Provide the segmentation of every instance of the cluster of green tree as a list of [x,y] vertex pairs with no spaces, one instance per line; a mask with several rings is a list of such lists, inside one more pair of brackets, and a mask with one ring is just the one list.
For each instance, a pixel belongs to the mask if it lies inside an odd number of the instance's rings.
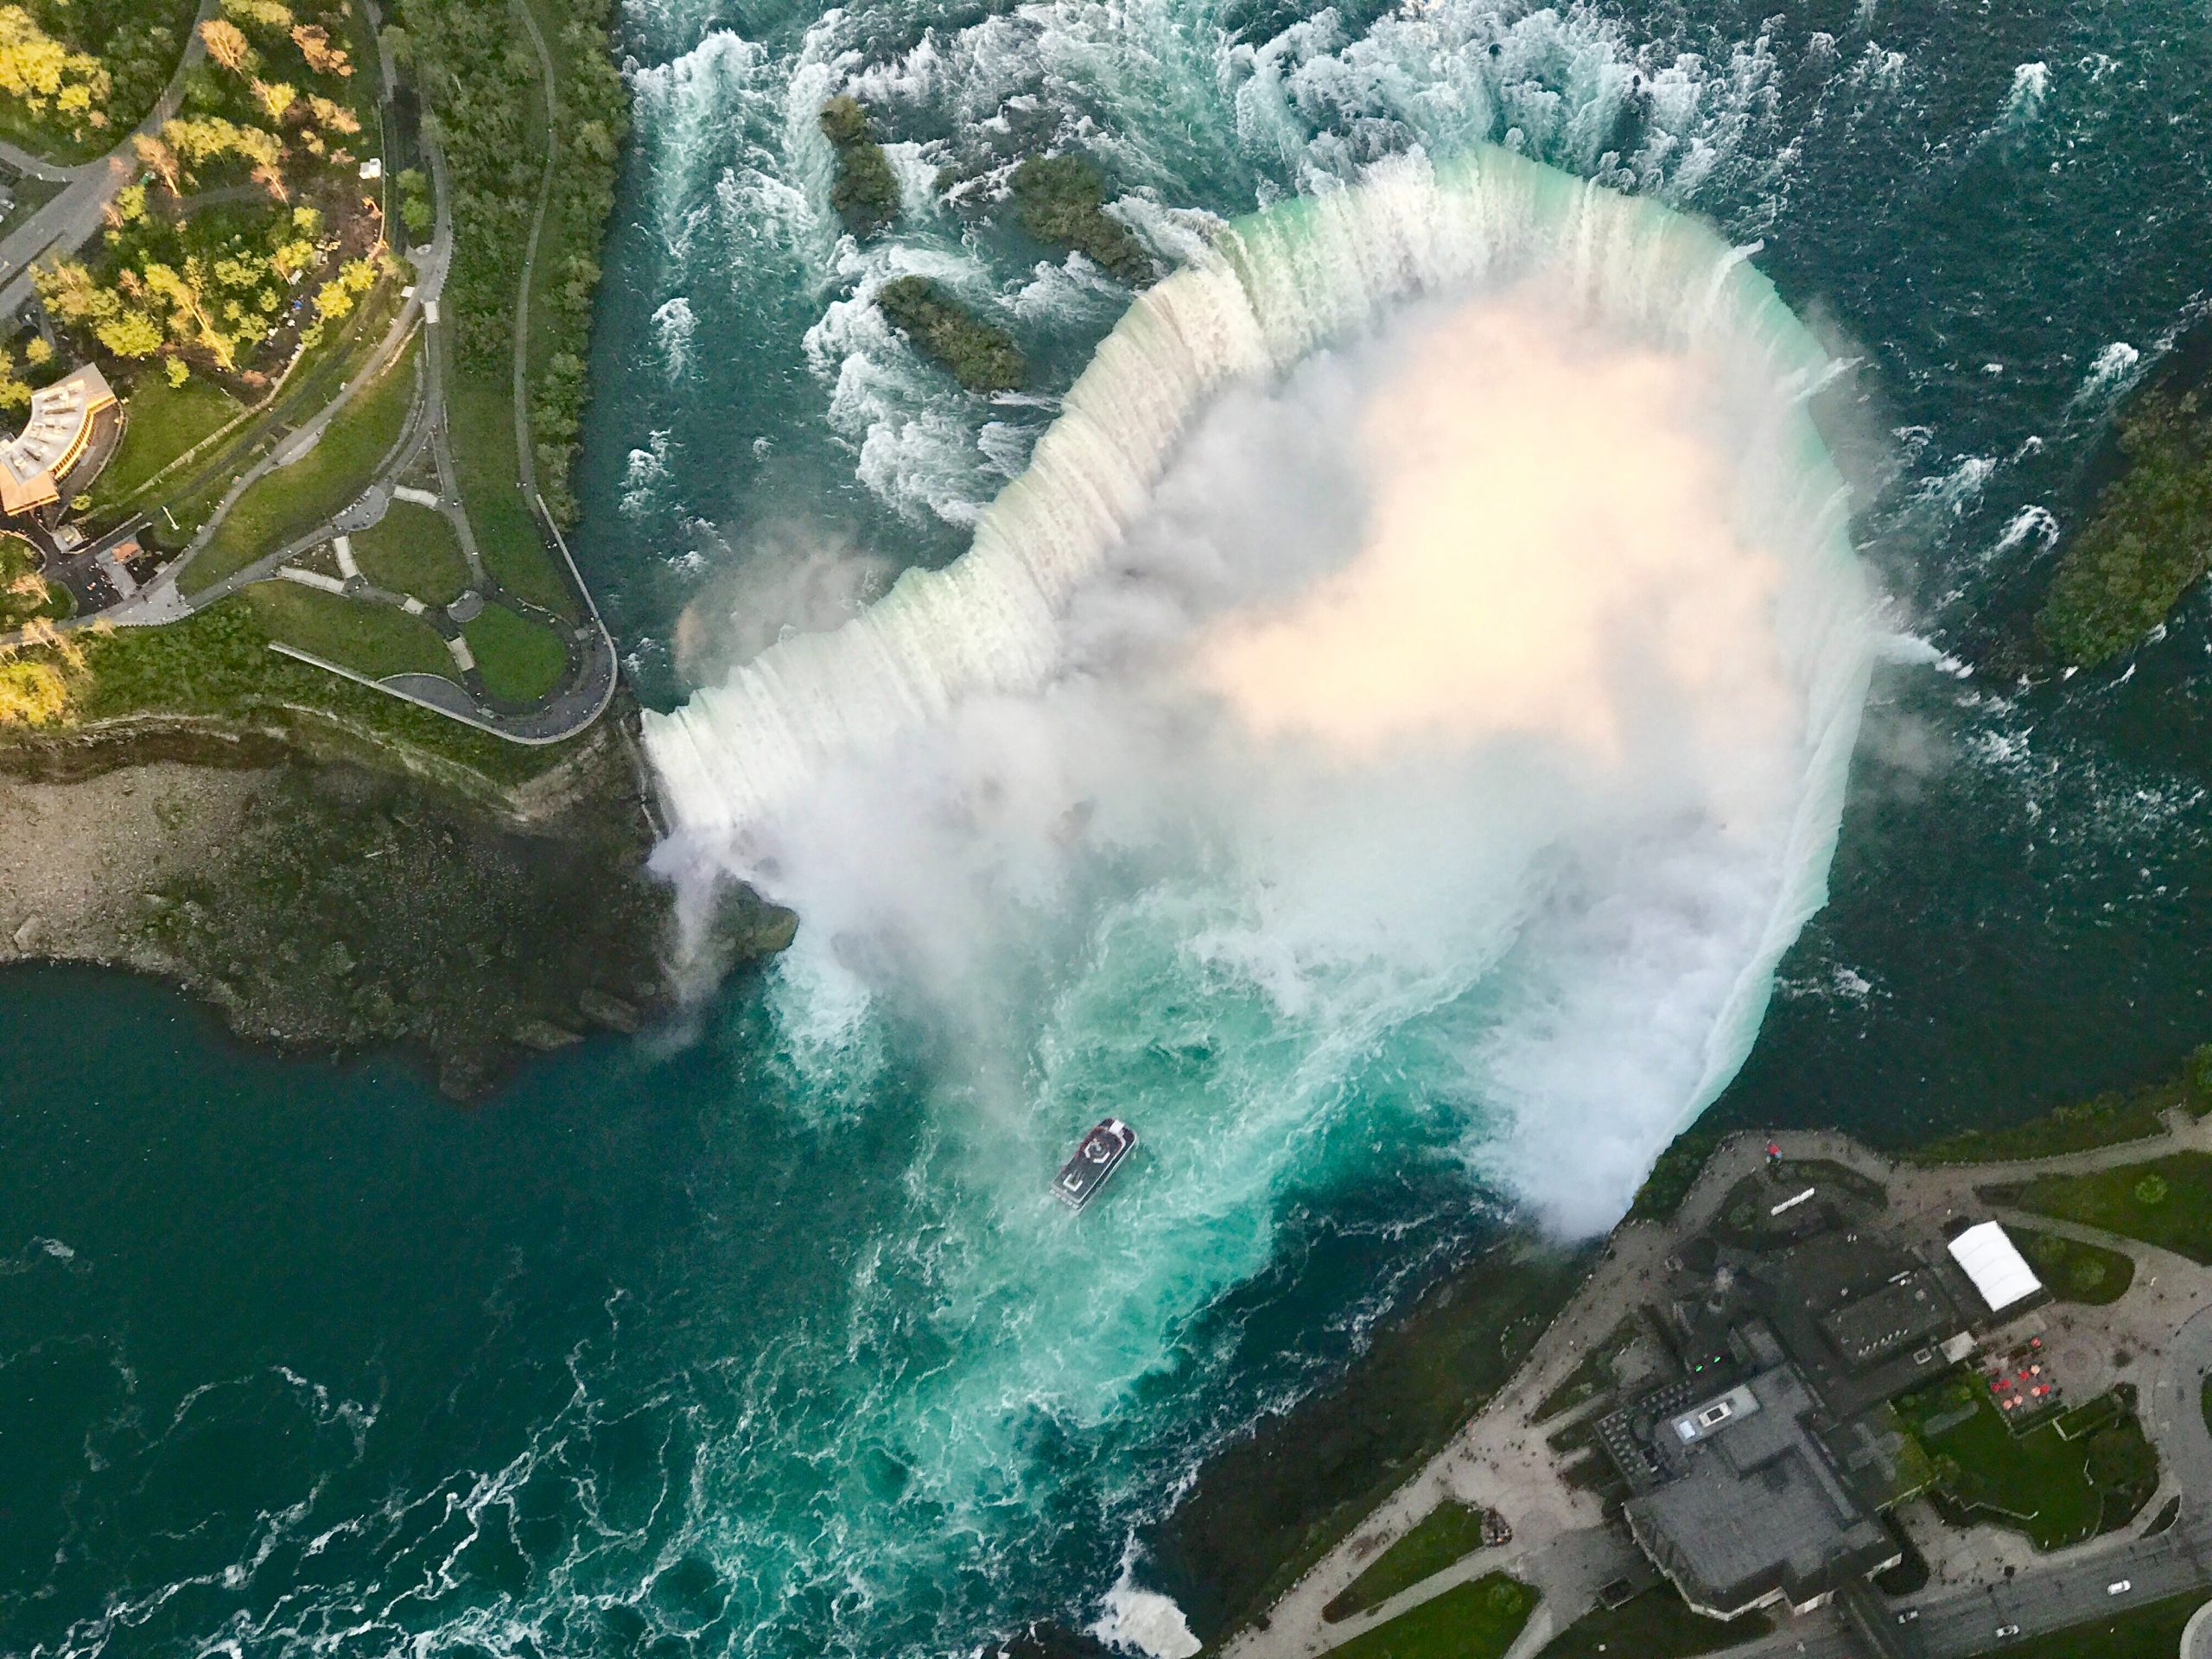
[[22,343],[22,360],[31,372],[30,376],[18,374],[16,348],[0,346],[0,410],[19,410],[28,407],[40,372],[54,361],[53,349],[41,336],[33,334]]
[[68,149],[91,143],[102,147],[137,123],[155,102],[179,60],[194,9],[193,0],[22,0],[0,7],[0,110],[8,118],[1,124],[29,141]]
[[[455,246],[446,290],[463,365],[488,371],[509,362],[524,258],[543,175],[543,106],[535,55],[518,41],[518,0],[401,0],[404,54],[420,65],[418,79],[451,176]],[[596,254],[613,200],[614,164],[627,129],[626,92],[608,49],[609,0],[539,0],[559,21],[551,46],[559,65],[555,170],[532,296],[531,418],[541,488],[557,518],[572,520],[576,508],[567,480],[586,396],[585,359],[592,302],[600,275]]]
[[874,235],[889,225],[899,211],[900,195],[897,181],[880,144],[874,139],[866,108],[848,94],[829,99],[819,112],[819,126],[835,150],[839,175],[831,189],[831,203],[849,232],[858,238]]
[[400,210],[402,220],[410,238],[417,242],[429,238],[435,227],[435,206],[428,177],[420,168],[408,168],[399,174],[397,181],[400,193]]
[[384,269],[384,256],[375,252],[340,259],[319,209],[308,205],[219,206],[184,218],[149,210],[147,186],[132,186],[117,197],[99,267],[68,259],[35,271],[35,281],[49,317],[120,359],[163,359],[170,384],[181,385],[194,365],[256,385],[297,346],[315,344],[326,327],[347,315]]
[[1128,226],[1103,212],[1107,186],[1099,170],[1080,156],[1066,155],[1026,159],[1013,175],[1012,188],[1021,225],[1033,238],[1079,251],[1121,282],[1134,287],[1149,283],[1158,273],[1153,261]]
[[2126,467],[2098,499],[2093,515],[2067,545],[2038,621],[2044,641],[2067,662],[2092,667],[2126,652],[2164,620],[2173,606],[2212,566],[2212,416],[2191,391],[2179,395],[2149,393],[2120,421],[2120,441]]
[[1027,371],[1023,356],[1008,334],[973,316],[926,278],[909,276],[887,283],[877,292],[877,302],[886,315],[922,353],[950,370],[965,389],[983,393],[1012,390],[1021,385]]
[[172,194],[215,181],[227,172],[243,170],[278,200],[289,200],[297,187],[354,164],[351,146],[363,130],[370,92],[358,85],[351,50],[343,44],[347,20],[342,5],[294,8],[280,0],[222,0],[220,12],[200,26],[207,57],[187,74],[181,113],[163,124],[158,134],[137,136],[132,143],[140,161]]

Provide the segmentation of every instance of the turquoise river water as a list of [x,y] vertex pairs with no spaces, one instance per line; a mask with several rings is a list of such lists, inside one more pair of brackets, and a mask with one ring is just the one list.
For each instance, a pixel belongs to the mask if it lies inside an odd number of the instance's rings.
[[[1478,963],[1491,890],[1456,883],[1432,841],[1376,841],[1345,807],[1347,865],[1384,854],[1447,904],[1291,859],[1262,904],[1199,856],[1055,866],[997,910],[972,902],[1008,874],[953,860],[973,823],[930,815],[828,867],[721,845],[715,856],[838,904],[861,872],[963,899],[899,915],[975,948],[907,961],[918,935],[868,931],[724,988],[682,1033],[599,1041],[536,1065],[486,1107],[454,1111],[395,1061],[338,1066],[243,1054],[166,991],[91,971],[12,971],[0,997],[0,1651],[29,1655],[957,1654],[1035,1617],[1094,1622],[1147,1567],[1131,1547],[1211,1446],[1336,1371],[1377,1319],[1521,1208],[1596,1225],[1681,1115],[1727,1081],[1741,1045],[1629,1049],[1673,1090],[1618,1096],[1563,1064],[1595,1031],[1673,1033],[1681,1008],[1655,979],[1579,971],[1650,917],[1727,914],[1690,858],[1667,866],[1664,905],[1617,858],[1573,927],[1525,925]],[[649,703],[674,712],[781,633],[843,617],[904,569],[946,567],[1035,445],[1130,296],[1023,237],[996,196],[1019,154],[1060,143],[1086,149],[1163,265],[1202,262],[1220,223],[1491,143],[1710,225],[1840,359],[1830,448],[1859,488],[1851,532],[1889,607],[1824,908],[1770,973],[1756,926],[1732,947],[1758,983],[1700,1016],[1758,1040],[1713,1111],[1740,1122],[1837,1121],[1890,1138],[2003,1116],[2152,1073],[2207,1036],[2207,607],[2198,596],[2127,670],[2023,690],[1962,670],[1985,632],[2033,600],[2118,399],[2195,319],[2212,255],[2212,137],[2202,8],[2179,1],[1972,7],[1853,0],[1766,11],[1704,0],[1548,10],[1474,0],[1330,8],[1227,0],[846,6],[631,0],[621,18],[638,120],[602,289],[580,550]],[[1021,396],[971,399],[907,351],[861,296],[901,270],[928,273],[1011,328],[1036,368]],[[909,199],[898,226],[864,247],[838,234],[814,111],[841,88],[869,103]],[[1148,1110],[1145,1152],[1077,1230],[1041,1198],[1052,1160],[1103,1107]],[[1314,946],[1342,904],[1396,925],[1391,977]],[[1261,407],[1252,425],[1325,477],[1341,448]],[[1671,228],[1637,257],[1637,283],[1663,276]],[[972,998],[902,994],[942,973]]]

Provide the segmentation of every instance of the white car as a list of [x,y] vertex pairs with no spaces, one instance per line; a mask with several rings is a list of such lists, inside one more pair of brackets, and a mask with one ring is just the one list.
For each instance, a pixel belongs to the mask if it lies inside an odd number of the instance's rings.
[[2006,1624],[1997,1628],[1996,1637],[2001,1640],[2018,1636],[2020,1628],[2015,1624]]
[[2129,1592],[2132,1588],[2132,1580],[2123,1579],[2113,1582],[2107,1586],[2106,1593],[2109,1596],[2117,1596]]

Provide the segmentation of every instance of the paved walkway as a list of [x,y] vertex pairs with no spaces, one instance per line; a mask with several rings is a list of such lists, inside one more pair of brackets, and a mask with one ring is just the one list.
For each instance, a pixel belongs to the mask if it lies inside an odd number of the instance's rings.
[[[468,516],[451,446],[446,391],[450,352],[439,306],[454,247],[450,181],[441,148],[424,143],[437,216],[432,238],[416,253],[416,289],[368,361],[323,410],[235,480],[186,553],[134,600],[108,613],[118,626],[155,626],[174,621],[271,577],[292,562],[339,536],[365,531],[382,520],[399,493],[419,494],[400,481],[427,461],[437,479],[434,505],[450,526],[470,571],[471,587],[454,608],[421,612],[452,648],[461,637],[455,612],[470,614],[494,600],[536,620],[562,639],[568,660],[562,683],[551,695],[524,712],[498,705],[466,649],[454,650],[454,679],[414,673],[373,680],[301,652],[287,653],[404,701],[413,702],[519,744],[559,742],[588,728],[610,703],[620,670],[613,642],[563,543],[557,548],[586,609],[585,620],[575,624],[503,588],[480,554]],[[346,406],[386,369],[420,324],[423,345],[419,385],[405,429],[362,493],[333,519],[188,597],[179,581],[246,490],[308,453]],[[406,599],[357,578],[344,584],[346,596],[356,602],[407,607]],[[523,357],[518,345],[515,391],[524,480],[531,479]],[[526,314],[531,277],[527,261],[516,318],[518,340]],[[395,78],[379,42],[380,66],[388,91]],[[372,29],[380,22],[374,0],[364,0]]]
[[[1639,1560],[1622,1532],[1605,1522],[1597,1497],[1566,1488],[1544,1438],[1573,1420],[1569,1414],[1531,1428],[1529,1413],[1662,1285],[1668,1255],[1711,1223],[1732,1187],[1763,1167],[1767,1136],[1737,1135],[1717,1149],[1672,1222],[1624,1224],[1581,1289],[1541,1336],[1517,1375],[1446,1447],[1272,1608],[1266,1626],[1241,1632],[1224,1650],[1228,1659],[1303,1659],[1338,1645],[1462,1580],[1503,1569],[1536,1585],[1546,1598],[1511,1656],[1525,1659],[1594,1605],[1597,1587]],[[2200,1379],[2212,1370],[2212,1270],[2163,1250],[2049,1219],[1997,1211],[2003,1217],[2127,1253],[2139,1266],[2127,1295],[2105,1309],[2054,1303],[2041,1314],[2056,1364],[2085,1398],[2121,1379],[2114,1349],[2126,1351],[2163,1464],[2161,1489],[2129,1531],[2042,1556],[2017,1535],[1992,1526],[1955,1531],[1932,1521],[1911,1522],[1935,1575],[1925,1598],[1897,1605],[1920,1608],[1908,1645],[1929,1654],[1972,1654],[2008,1618],[1986,1617],[1994,1604],[2031,1631],[2091,1617],[2106,1601],[2104,1585],[2123,1575],[2179,1589],[2212,1581],[2212,1440],[2196,1402]],[[2088,1173],[2184,1150],[2212,1151],[2212,1121],[2176,1113],[2153,1138],[2042,1160],[1946,1166],[1901,1164],[1839,1133],[1789,1133],[1773,1137],[1793,1161],[1828,1160],[1883,1184],[1892,1218],[1907,1232],[1933,1233],[1960,1214],[1989,1215],[1975,1188],[2043,1175]],[[1320,1613],[1378,1554],[1448,1497],[1501,1510],[1516,1531],[1510,1545],[1475,1554],[1364,1615],[1332,1624]],[[1772,1641],[1732,1651],[1750,1655],[1860,1651],[1832,1612],[1790,1623]],[[2170,1495],[2184,1498],[2181,1522],[2157,1539],[2141,1536]]]

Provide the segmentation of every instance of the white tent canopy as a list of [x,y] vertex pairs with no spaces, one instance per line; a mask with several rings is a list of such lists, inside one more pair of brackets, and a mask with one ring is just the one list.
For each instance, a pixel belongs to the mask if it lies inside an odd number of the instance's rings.
[[2000,1311],[2039,1292],[2043,1286],[1999,1223],[1989,1221],[1970,1227],[1949,1242],[1948,1250],[1993,1313]]

